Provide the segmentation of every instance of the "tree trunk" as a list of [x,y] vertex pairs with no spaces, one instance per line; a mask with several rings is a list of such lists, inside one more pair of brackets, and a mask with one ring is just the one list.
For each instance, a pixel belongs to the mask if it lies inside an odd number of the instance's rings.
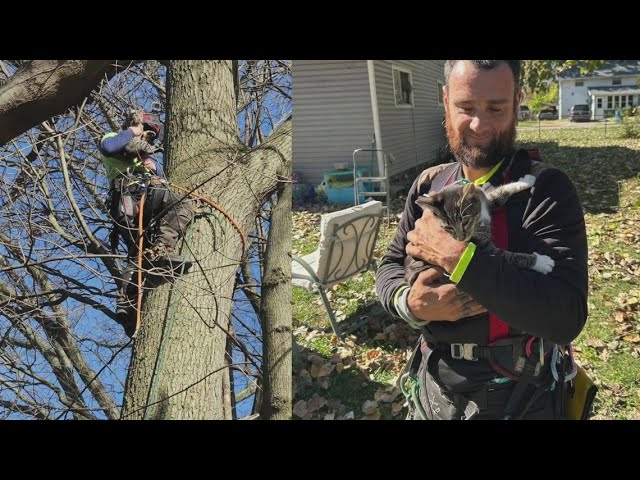
[[[272,211],[266,250],[260,319],[262,324],[263,340],[263,382],[264,394],[259,417],[264,420],[290,420],[292,413],[292,368],[291,345],[292,337],[291,324],[292,312],[291,301],[282,301],[282,299],[291,298],[292,290],[291,276],[292,220],[291,212],[292,202],[292,187],[290,182],[285,182],[279,190],[277,202]],[[287,178],[291,178],[291,171],[282,172]]]
[[[123,418],[192,419],[224,419],[222,378],[226,373],[225,346],[230,324],[235,273],[242,257],[243,245],[240,235],[220,212],[203,207],[193,222],[182,252],[195,261],[189,273],[173,283],[167,283],[145,293],[142,322],[134,348],[126,384]],[[278,187],[278,173],[286,170],[286,164],[291,162],[291,122],[287,122],[258,149],[248,152],[237,137],[234,78],[236,72],[232,61],[191,61],[170,61],[167,74],[167,123],[166,172],[171,181],[189,188],[198,187],[197,192],[222,206],[239,225],[245,236],[254,228],[254,219],[263,204]],[[290,296],[279,301],[289,304]]]

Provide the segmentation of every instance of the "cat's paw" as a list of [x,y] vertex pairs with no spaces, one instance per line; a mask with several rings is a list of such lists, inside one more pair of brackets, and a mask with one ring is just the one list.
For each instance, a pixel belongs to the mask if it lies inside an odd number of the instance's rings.
[[534,252],[536,259],[532,269],[546,275],[552,271],[555,265],[554,260],[550,257],[546,255],[542,255]]
[[518,182],[521,182],[526,184],[529,186],[526,188],[531,188],[535,183],[536,179],[537,178],[532,175],[528,174],[518,180]]

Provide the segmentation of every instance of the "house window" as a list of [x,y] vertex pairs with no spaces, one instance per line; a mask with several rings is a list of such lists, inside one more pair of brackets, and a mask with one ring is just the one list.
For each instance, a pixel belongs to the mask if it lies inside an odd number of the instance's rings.
[[618,108],[620,104],[619,103],[620,99],[619,101],[619,96],[617,95],[615,96],[614,97],[614,108]]
[[439,81],[436,82],[437,93],[438,105],[443,105],[443,83]]
[[613,79],[612,81],[612,85],[621,85],[621,79]]
[[596,107],[599,109],[603,108],[602,107],[602,98],[597,98],[596,103]]
[[575,85],[577,87],[582,87],[584,85],[584,81],[580,80],[576,80]]
[[396,107],[409,107],[413,106],[412,83],[411,71],[392,66],[395,103]]
[[621,108],[626,108],[627,104],[627,97],[626,95],[622,95],[621,98]]
[[612,102],[613,98],[612,96],[608,96],[607,99],[607,109],[609,109],[613,108]]

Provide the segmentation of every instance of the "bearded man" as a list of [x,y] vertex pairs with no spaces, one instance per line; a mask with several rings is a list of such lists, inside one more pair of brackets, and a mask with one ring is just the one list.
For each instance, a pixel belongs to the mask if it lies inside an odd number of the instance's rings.
[[[522,96],[520,85],[520,60],[450,60],[445,62],[443,92],[446,133],[455,162],[431,167],[420,174],[411,187],[397,232],[381,263],[376,278],[376,290],[385,310],[423,333],[401,380],[410,400],[410,419],[563,419],[562,385],[571,370],[571,359],[565,346],[579,335],[587,319],[588,255],[583,211],[574,185],[564,173],[529,158],[527,150],[515,150],[517,113]],[[429,208],[424,211],[415,203],[419,196],[436,192],[455,182],[470,183],[487,192],[529,174],[535,177],[534,187],[510,197],[504,206],[490,213],[493,243],[500,249],[529,253],[538,252],[551,256],[556,264],[548,275],[511,265],[502,255],[491,254],[470,242],[456,239]],[[404,264],[407,254],[434,266],[422,272],[410,288],[405,282]]]

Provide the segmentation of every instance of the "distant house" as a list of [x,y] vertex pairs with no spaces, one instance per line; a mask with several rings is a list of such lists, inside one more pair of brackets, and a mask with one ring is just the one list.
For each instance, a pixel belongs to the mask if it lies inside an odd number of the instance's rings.
[[[292,62],[294,99],[293,106],[293,171],[302,174],[303,180],[317,185],[322,181],[324,172],[333,170],[335,164],[346,163],[348,168],[352,168],[352,154],[355,149],[375,147],[394,154],[395,160],[390,169],[391,176],[422,163],[434,161],[445,142],[443,125],[444,111],[442,94],[444,61],[406,60],[296,60]],[[374,166],[382,160],[372,156],[371,161]]]
[[637,106],[640,102],[640,86],[638,82],[640,75],[640,60],[627,60],[623,61],[607,60],[601,68],[586,75],[581,75],[578,68],[573,68],[558,75],[559,87],[559,118],[568,118],[571,106],[578,104],[589,104],[591,111],[591,120],[601,119],[607,116],[612,116],[616,110],[631,106]]

